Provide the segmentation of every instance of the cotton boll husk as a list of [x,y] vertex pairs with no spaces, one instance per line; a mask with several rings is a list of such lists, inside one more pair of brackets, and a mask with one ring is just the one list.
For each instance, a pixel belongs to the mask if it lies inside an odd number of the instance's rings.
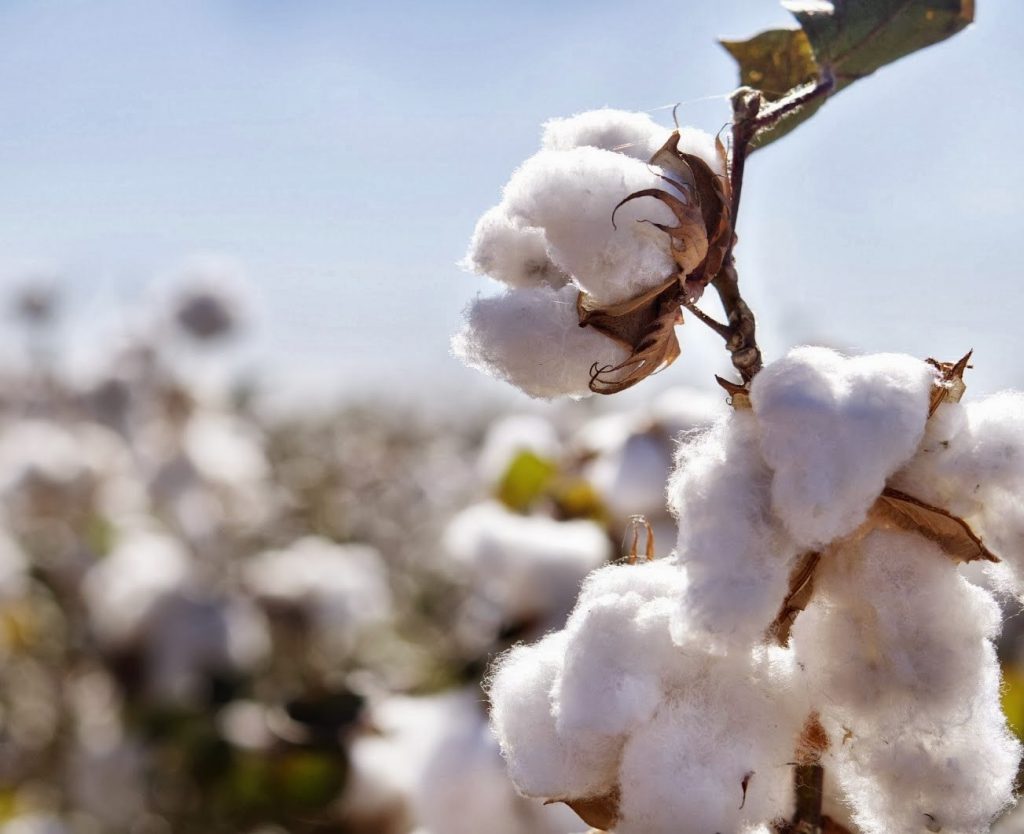
[[[554,263],[571,275],[596,305],[608,305],[627,300],[663,283],[678,270],[670,252],[668,235],[650,223],[674,226],[678,223],[670,209],[659,200],[644,198],[631,201],[620,207],[612,224],[612,214],[618,204],[631,193],[652,188],[674,192],[679,199],[688,199],[665,182],[653,166],[620,154],[588,146],[566,151],[542,151],[525,162],[515,173],[505,188],[503,203],[513,217],[544,230],[549,253]],[[701,260],[696,251],[691,269]]]
[[785,358],[766,367],[751,384],[751,402],[760,427],[762,456],[774,472],[771,489],[773,507],[801,548],[817,548],[853,531],[861,523],[889,477],[912,457],[923,437],[934,379],[934,368],[909,356],[886,354],[846,358],[826,348],[804,347],[791,351]]
[[759,455],[758,425],[750,412],[736,412],[680,447],[675,472],[669,485],[669,503],[679,523],[676,557],[689,571],[690,585],[680,602],[678,616],[685,627],[698,629],[723,647],[731,645],[743,650],[759,640],[776,615],[788,589],[788,578],[799,550],[771,515],[770,498],[771,474]]
[[607,560],[611,549],[607,536],[598,524],[584,520],[561,522],[543,516],[523,516],[509,511],[496,502],[484,502],[464,510],[451,521],[444,535],[444,548],[460,567],[477,593],[497,607],[506,622],[538,618],[552,627],[560,624],[572,606],[584,575]]
[[526,225],[510,217],[503,205],[498,205],[485,212],[477,222],[468,250],[461,264],[466,269],[504,283],[513,288],[527,288],[545,285],[558,289],[568,283],[571,278],[553,264],[547,253],[547,243],[543,230]]
[[591,367],[616,366],[628,358],[630,350],[591,327],[580,327],[577,309],[578,290],[571,284],[557,290],[545,287],[511,291],[496,297],[479,298],[466,309],[466,325],[452,340],[452,352],[468,365],[517,387],[530,396],[544,399],[567,395],[575,397],[590,396]]
[[[790,815],[792,806],[792,756],[799,726],[782,707],[777,693],[751,674],[749,665],[731,658],[708,658],[686,688],[676,690],[661,706],[651,721],[630,736],[623,753],[620,775],[621,801],[617,834],[707,834],[711,832],[733,832]],[[744,802],[743,781],[749,776]]]
[[580,735],[563,737],[557,730],[553,711],[552,690],[565,656],[567,636],[564,632],[556,632],[531,645],[519,645],[503,655],[493,667],[487,688],[492,708],[490,718],[511,778],[523,795],[542,798],[578,798],[604,795],[615,786],[617,771],[617,744]]
[[652,717],[673,680],[686,677],[693,663],[699,662],[700,653],[683,651],[673,642],[670,623],[687,584],[686,571],[665,559],[636,565],[618,565],[606,567],[588,577],[578,603],[565,628],[565,659],[552,691],[558,732],[564,737],[591,734],[615,739]]
[[557,431],[550,421],[539,415],[531,414],[513,414],[495,421],[488,428],[478,457],[477,468],[483,482],[489,485],[497,483],[504,477],[510,464],[522,453],[529,453],[550,461],[559,457],[561,446]]
[[805,672],[808,688],[818,700],[814,707],[846,724],[866,722],[893,710],[922,708],[926,705],[953,710],[994,663],[990,640],[998,633],[1002,615],[990,594],[966,581],[937,546],[916,533],[876,530],[862,539],[825,552],[815,578],[815,595],[809,607],[797,617],[792,634],[793,649]]

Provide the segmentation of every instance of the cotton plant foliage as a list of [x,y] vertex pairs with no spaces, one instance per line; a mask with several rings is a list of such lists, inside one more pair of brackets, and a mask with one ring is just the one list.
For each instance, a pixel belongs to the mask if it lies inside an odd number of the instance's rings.
[[[932,365],[901,355],[847,358],[825,349],[800,348],[764,370],[751,388],[752,409],[738,409],[682,444],[668,495],[680,528],[674,552],[652,562],[606,566],[588,576],[566,627],[535,644],[516,647],[499,661],[490,680],[491,718],[514,781],[526,795],[569,802],[591,823],[621,834],[758,830],[793,814],[792,769],[812,715],[822,733],[816,759],[830,775],[825,809],[867,834],[897,831],[983,832],[1010,801],[1021,748],[1008,731],[999,706],[999,673],[992,641],[1000,629],[1000,610],[990,592],[964,579],[954,558],[924,530],[902,530],[872,508],[889,481],[909,490],[931,480],[926,497],[939,506],[968,507],[988,537],[1009,543],[999,570],[1019,562],[1019,515],[987,515],[977,475],[992,473],[994,496],[1013,488],[1012,464],[1024,450],[1024,425],[1003,394],[972,405],[944,402],[930,419],[930,396],[939,379]],[[780,641],[769,627],[793,587],[791,577],[811,547],[819,554],[811,601],[795,620],[789,641]],[[964,432],[983,424],[993,445]]]

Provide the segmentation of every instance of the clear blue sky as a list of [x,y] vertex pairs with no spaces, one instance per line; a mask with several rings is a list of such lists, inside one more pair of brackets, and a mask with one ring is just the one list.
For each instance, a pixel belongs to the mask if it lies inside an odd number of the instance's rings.
[[[533,151],[544,119],[604,105],[640,110],[683,100],[682,120],[715,132],[728,118],[722,95],[735,85],[734,66],[712,38],[747,34],[788,20],[774,0],[525,2],[331,2],[311,0],[6,0],[0,7],[0,265],[40,259],[62,265],[80,316],[100,323],[116,301],[138,297],[149,280],[196,250],[232,254],[246,263],[263,299],[258,352],[277,367],[344,386],[373,377],[410,385],[429,376],[469,385],[478,381],[447,356],[447,340],[465,303],[487,284],[456,269],[476,217],[496,200],[511,170]],[[1024,5],[1017,0],[980,0],[975,28],[855,85],[784,142],[752,158],[737,250],[745,285],[759,317],[769,355],[810,337],[857,349],[891,349],[953,358],[969,346],[977,348],[976,390],[1024,383],[1017,357],[1021,347],[1021,216],[1024,165],[1015,144],[1024,127],[1018,93],[1024,72]],[[719,349],[696,325],[687,325],[677,379],[710,379],[698,358]]]

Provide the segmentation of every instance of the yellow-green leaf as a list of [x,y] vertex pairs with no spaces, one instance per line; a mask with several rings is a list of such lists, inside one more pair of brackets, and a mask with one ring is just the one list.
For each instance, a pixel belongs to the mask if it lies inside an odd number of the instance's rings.
[[544,495],[556,474],[558,468],[556,464],[529,451],[523,451],[514,457],[505,472],[496,489],[496,496],[506,507],[517,512],[525,512],[539,499]]

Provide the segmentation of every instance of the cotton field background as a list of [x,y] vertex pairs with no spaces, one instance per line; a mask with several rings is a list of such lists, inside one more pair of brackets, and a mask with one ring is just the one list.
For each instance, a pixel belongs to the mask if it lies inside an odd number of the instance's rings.
[[[743,459],[750,438],[724,429],[731,399],[713,379],[732,370],[715,336],[687,317],[674,365],[622,395],[541,402],[464,367],[458,357],[539,397],[587,394],[594,349],[610,367],[629,354],[575,321],[579,286],[616,304],[649,287],[670,259],[667,246],[644,263],[650,208],[630,204],[617,221],[640,241],[592,267],[607,212],[581,211],[595,195],[617,202],[618,170],[603,153],[629,157],[631,189],[658,184],[649,160],[678,118],[694,128],[679,145],[717,165],[713,138],[728,121],[737,68],[713,40],[790,23],[775,1],[517,4],[130,2],[71,4],[15,0],[0,10],[0,834],[582,834],[589,826],[564,803],[543,804],[565,772],[590,788],[607,788],[585,752],[553,753],[552,702],[531,700],[523,681],[547,692],[560,648],[575,640],[577,685],[557,703],[567,720],[610,727],[651,692],[618,699],[619,651],[661,656],[654,641],[631,648],[616,619],[568,619],[580,595],[625,594],[609,565],[668,576],[663,558],[690,539],[714,541],[715,461]],[[980,0],[977,22],[949,42],[893,66],[841,96],[748,170],[739,261],[768,361],[801,344],[955,359],[974,347],[966,399],[1024,385],[1020,364],[1019,211],[1024,172],[1011,143],[1022,126],[1012,81],[1024,72],[1019,40],[1024,11],[1009,0]],[[712,737],[698,721],[636,731],[628,801],[641,804],[639,830],[667,831],[675,809],[657,798],[700,788],[724,744],[708,748],[708,768],[684,773],[656,755],[669,731]],[[1018,600],[977,614],[999,637],[1000,702],[1012,732],[1024,740],[1024,620]],[[706,577],[706,621],[761,632],[757,594],[729,596],[716,581],[737,566],[722,558]],[[972,770],[974,804],[998,806],[1013,742],[1000,736]],[[715,698],[735,716],[746,692],[723,677]],[[554,326],[566,330],[557,366],[537,361]],[[500,281],[531,302],[511,315],[496,300]],[[993,831],[1020,834],[1024,816],[1008,808]],[[843,643],[815,613],[825,655]],[[907,482],[924,490],[939,480],[923,463]],[[748,803],[747,779],[726,799],[734,816]],[[670,483],[677,505],[702,511],[680,523],[665,500]],[[956,569],[979,588],[993,582],[974,564]],[[725,729],[754,738],[766,723],[750,719]],[[898,584],[886,599],[896,605],[914,589]],[[750,790],[748,812],[757,811],[763,779]],[[943,654],[948,677],[967,667]],[[1008,405],[994,421],[1020,420]]]

